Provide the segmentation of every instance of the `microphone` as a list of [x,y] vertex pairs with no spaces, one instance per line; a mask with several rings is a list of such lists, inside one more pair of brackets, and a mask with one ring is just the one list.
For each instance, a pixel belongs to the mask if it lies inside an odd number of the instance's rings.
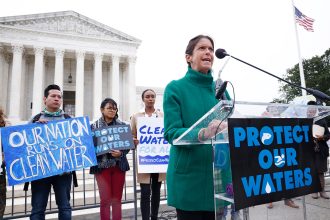
[[222,59],[227,56],[231,56],[223,49],[220,48],[216,50],[215,54],[218,59]]
[[315,89],[307,88],[300,86],[290,82],[271,73],[266,71],[247,62],[240,59],[229,54],[223,49],[220,48],[216,50],[215,54],[217,58],[222,59],[226,56],[229,56],[247,65],[265,73],[269,75],[294,87],[305,90],[317,98],[324,100],[330,101],[330,96],[320,91]]

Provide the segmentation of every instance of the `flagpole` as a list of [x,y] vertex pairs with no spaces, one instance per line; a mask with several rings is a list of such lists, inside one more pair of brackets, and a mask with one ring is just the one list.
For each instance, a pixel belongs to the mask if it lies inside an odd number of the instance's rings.
[[[299,63],[299,69],[301,84],[302,87],[306,88],[306,86],[303,67],[301,56],[300,50],[300,46],[298,32],[296,22],[295,10],[294,1],[292,0],[293,16],[295,29],[296,37],[297,47]],[[305,96],[306,96],[306,91],[302,89],[302,95]]]
[[[295,29],[296,35],[297,48],[298,52],[299,62],[299,70],[300,74],[301,84],[302,87],[306,88],[305,80],[304,75],[303,67],[302,62],[300,51],[300,47],[298,34],[296,22],[295,8],[294,1],[292,0],[293,16]],[[306,205],[305,196],[302,196],[303,214],[303,219],[306,220],[307,220],[307,216]],[[306,96],[306,91],[302,89],[302,96]]]

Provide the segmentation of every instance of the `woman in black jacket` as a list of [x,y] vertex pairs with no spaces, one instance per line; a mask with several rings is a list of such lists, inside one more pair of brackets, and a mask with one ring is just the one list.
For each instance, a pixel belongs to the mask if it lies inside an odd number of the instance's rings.
[[[95,175],[97,182],[99,190],[100,200],[100,216],[101,220],[110,220],[111,212],[112,210],[112,220],[121,220],[121,203],[123,188],[125,181],[125,172],[129,170],[129,166],[126,155],[130,150],[112,150],[111,152],[97,156],[97,160],[98,164],[90,168],[90,173]],[[117,125],[121,125],[125,124],[118,119],[118,111],[117,104],[112,98],[107,98],[102,101],[100,108],[102,113],[102,117],[100,118],[91,125],[92,130],[99,128]]]
[[[323,131],[322,134],[318,134],[318,132],[313,133],[315,146],[314,148],[315,154],[315,163],[318,174],[320,181],[321,186],[321,190],[319,193],[321,198],[328,199],[330,198],[325,191],[325,180],[324,173],[328,171],[328,167],[329,147],[327,143],[327,142],[330,138],[330,133],[327,125],[327,121],[324,119],[322,119],[315,122],[314,125],[318,126],[321,129],[317,129]],[[315,116],[317,112],[317,108],[312,106],[308,108],[308,113],[310,117],[314,117]],[[311,198],[317,199],[318,197],[318,193],[313,193]],[[318,104],[314,101],[311,101],[307,103],[309,104],[307,105],[315,105]]]

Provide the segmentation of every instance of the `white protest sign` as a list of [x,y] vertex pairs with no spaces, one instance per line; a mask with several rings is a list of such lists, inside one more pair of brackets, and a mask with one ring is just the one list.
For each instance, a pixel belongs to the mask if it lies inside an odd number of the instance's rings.
[[166,173],[169,159],[169,155],[170,145],[163,137],[164,133],[164,129],[163,118],[145,117],[137,117],[137,137],[139,141],[139,145],[137,147],[137,155],[138,173]]

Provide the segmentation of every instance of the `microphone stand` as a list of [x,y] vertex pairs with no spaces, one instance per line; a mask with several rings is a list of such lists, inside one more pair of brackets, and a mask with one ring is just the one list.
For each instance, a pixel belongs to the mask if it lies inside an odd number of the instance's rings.
[[273,77],[277,78],[277,79],[286,83],[294,87],[305,90],[309,93],[315,96],[315,97],[320,99],[324,101],[330,101],[330,96],[318,90],[303,87],[290,82],[271,73],[253,65],[236,57],[233,56],[226,53],[226,56],[229,56],[245,64],[263,72]]

